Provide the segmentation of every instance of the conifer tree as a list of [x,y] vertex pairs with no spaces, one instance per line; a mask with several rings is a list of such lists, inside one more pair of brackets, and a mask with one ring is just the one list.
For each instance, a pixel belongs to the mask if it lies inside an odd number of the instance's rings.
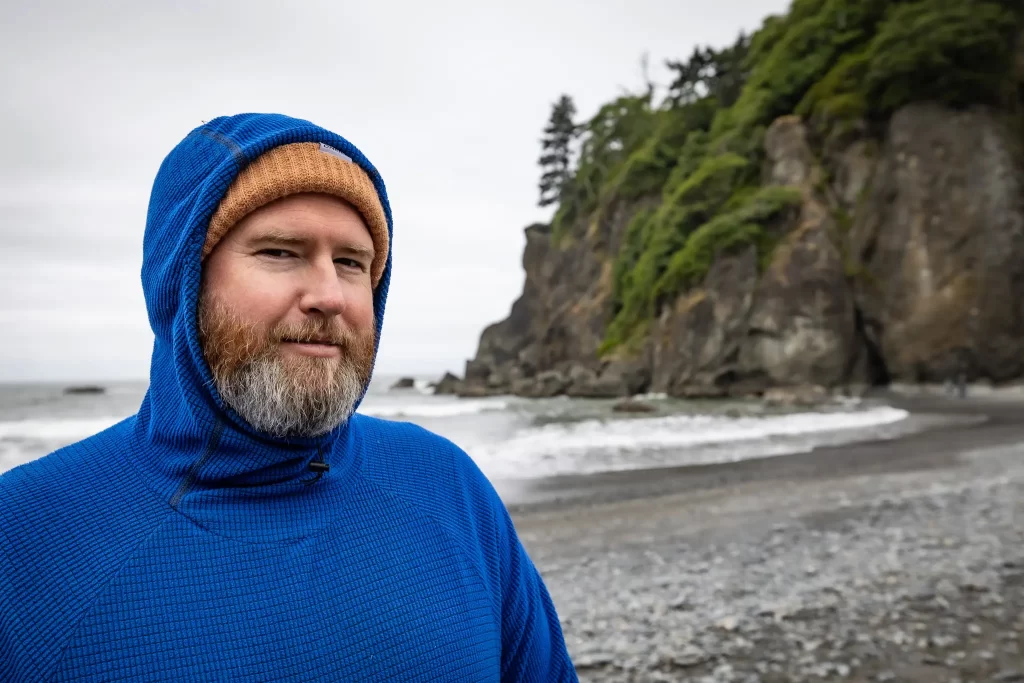
[[578,132],[578,128],[574,121],[576,110],[573,100],[570,96],[563,94],[553,106],[551,115],[542,139],[542,152],[539,161],[542,171],[539,187],[540,194],[539,205],[543,207],[559,202],[571,178],[572,146]]
[[747,77],[747,70],[745,64],[750,44],[749,37],[742,32],[732,46],[718,50],[707,47],[696,47],[687,62],[667,60],[666,65],[674,74],[674,79],[668,87],[668,100],[672,106],[682,106],[691,104],[707,96],[714,96],[721,107],[731,106],[737,99]]

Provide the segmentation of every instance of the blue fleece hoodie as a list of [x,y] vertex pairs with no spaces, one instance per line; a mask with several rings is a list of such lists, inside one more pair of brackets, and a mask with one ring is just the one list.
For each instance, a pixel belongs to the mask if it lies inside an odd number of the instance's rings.
[[[466,454],[449,441],[415,426],[356,416],[321,438],[276,439],[255,431],[220,399],[200,350],[196,325],[201,250],[210,217],[233,179],[248,162],[275,146],[297,142],[324,142],[353,158],[372,178],[391,226],[391,215],[382,178],[359,150],[342,137],[304,121],[280,115],[248,114],[219,118],[193,130],[163,161],[152,190],[144,241],[142,280],[154,341],[149,390],[137,414],[96,435],[0,476],[0,681],[576,681],[551,600],[494,489]],[[380,333],[391,270],[391,254],[373,300]],[[314,459],[331,466],[318,480],[308,467]]]

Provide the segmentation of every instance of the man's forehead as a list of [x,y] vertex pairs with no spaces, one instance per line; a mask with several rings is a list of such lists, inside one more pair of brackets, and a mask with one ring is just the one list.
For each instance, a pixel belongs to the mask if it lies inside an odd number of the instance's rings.
[[247,242],[266,241],[297,244],[325,240],[365,245],[373,253],[373,243],[372,236],[361,214],[347,202],[339,198],[325,195],[303,194],[283,198],[260,208],[245,217],[235,229],[237,237]]
[[309,245],[318,241],[325,240],[331,241],[335,246],[354,252],[364,253],[372,257],[375,251],[368,231],[335,230],[313,234],[297,226],[283,226],[277,223],[264,226],[254,225],[239,237],[247,244],[269,244],[300,247]]

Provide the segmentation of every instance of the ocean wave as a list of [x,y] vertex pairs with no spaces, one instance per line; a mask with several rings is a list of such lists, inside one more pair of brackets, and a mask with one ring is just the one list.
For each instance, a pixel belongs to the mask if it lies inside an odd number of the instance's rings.
[[455,400],[448,402],[440,402],[436,400],[430,402],[401,404],[370,404],[360,406],[358,412],[366,415],[385,418],[406,417],[423,417],[430,418],[451,417],[476,414],[491,411],[500,411],[508,408],[508,402],[501,400]]
[[663,392],[655,392],[651,393],[641,394],[634,397],[637,400],[648,400],[653,401],[668,400],[668,394]]
[[[862,431],[900,422],[910,415],[907,411],[889,407],[879,407],[866,410],[829,413],[799,413],[775,416],[730,418],[710,415],[675,416],[625,420],[589,420],[577,423],[550,424],[525,430],[500,443],[480,444],[469,452],[485,471],[496,476],[520,477],[525,470],[537,476],[574,472],[589,472],[661,465],[682,465],[729,461],[808,450],[824,435],[855,430]],[[676,451],[671,458],[649,455],[658,452]]]
[[[523,427],[498,440],[490,432],[478,433],[471,423],[471,431],[441,432],[457,440],[490,477],[515,478],[668,466],[707,464],[807,451],[824,444],[861,440],[872,433],[884,434],[904,429],[908,412],[887,406],[841,412],[815,412],[731,418],[719,415],[683,415],[621,419],[596,419]],[[123,420],[123,415],[85,418],[41,418],[0,422],[0,471],[65,444],[91,436]],[[447,422],[443,419],[516,409],[520,403],[507,399],[433,400],[369,403],[362,405],[359,412],[388,419],[440,419],[439,425],[459,425],[460,421]]]
[[434,391],[433,383],[427,379],[418,378],[414,380],[414,389],[424,395],[433,395]]
[[85,438],[104,430],[124,419],[124,416],[105,416],[96,418],[74,419],[57,418],[51,419],[31,419],[0,422],[0,439],[29,439],[47,441],[72,441]]
[[[61,441],[70,442],[93,435],[123,420],[125,416],[102,416],[93,418],[42,418],[8,421],[0,421],[0,439],[19,440]],[[367,415],[386,418],[405,417],[443,418],[505,410],[508,406],[508,400],[457,400],[441,402],[434,399],[423,403],[375,404],[369,402],[361,406],[358,412]]]

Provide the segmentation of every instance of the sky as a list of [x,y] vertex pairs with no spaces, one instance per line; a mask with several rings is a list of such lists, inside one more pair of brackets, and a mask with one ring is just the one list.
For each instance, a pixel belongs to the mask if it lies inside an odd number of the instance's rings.
[[574,97],[580,117],[589,117],[608,99],[643,88],[642,55],[648,54],[650,79],[665,85],[670,80],[663,61],[688,57],[696,45],[722,46],[758,26],[766,15],[785,11],[789,0],[576,0],[305,2],[247,2],[46,0],[10,4],[0,26],[0,266],[0,381],[89,381],[147,379],[152,345],[140,280],[142,238],[150,188],[162,158],[193,128],[219,115],[273,111],[308,119],[349,139],[371,159],[385,180],[394,216],[393,272],[377,365],[378,373],[438,375],[448,370],[460,375],[485,326],[506,316],[522,287],[523,227],[550,218],[551,210],[537,207],[539,140],[554,101],[564,92]]

